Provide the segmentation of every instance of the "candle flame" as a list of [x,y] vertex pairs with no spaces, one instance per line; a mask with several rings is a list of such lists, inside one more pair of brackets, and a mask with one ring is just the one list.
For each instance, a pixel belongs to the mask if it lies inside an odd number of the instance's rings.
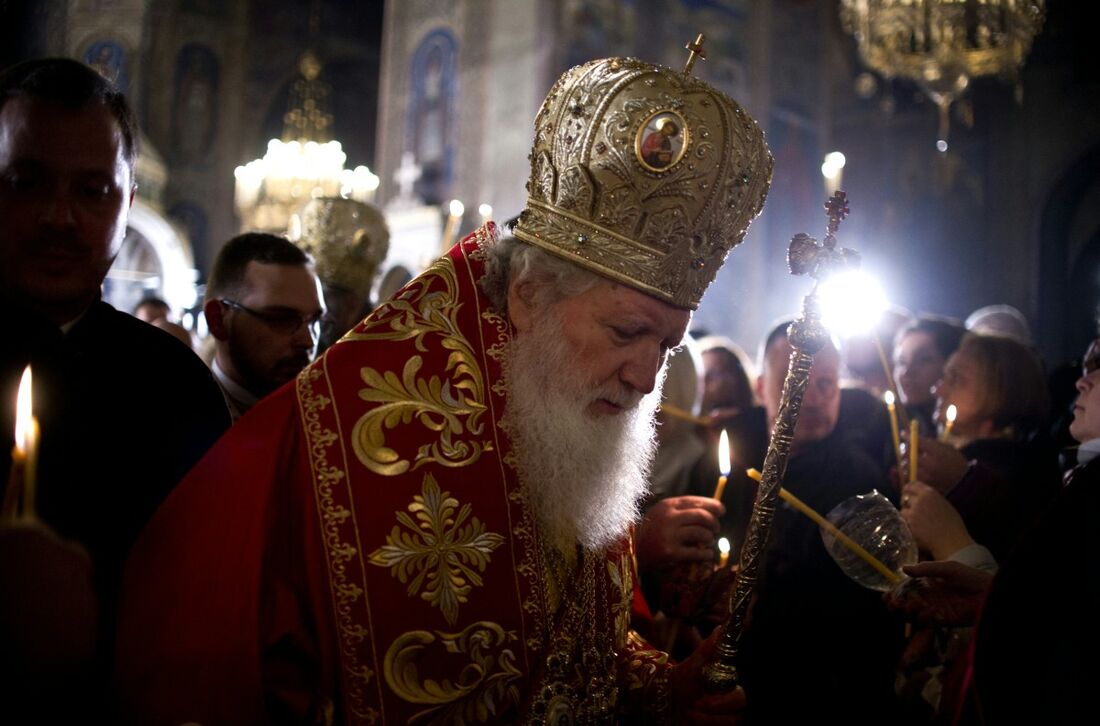
[[724,428],[721,433],[718,452],[720,473],[724,476],[728,476],[731,468],[730,455],[730,446],[727,432]]
[[31,436],[32,424],[32,376],[30,364],[23,372],[17,395],[15,433],[15,443],[21,454],[26,454]]
[[952,423],[956,420],[957,414],[957,408],[955,404],[950,404],[946,410],[946,420],[948,423]]
[[883,393],[884,401],[887,406],[893,406],[895,402],[895,398],[893,392],[888,390]]
[[453,217],[461,217],[464,215],[465,209],[464,205],[459,199],[452,199],[449,204],[449,214]]
[[724,554],[728,554],[731,549],[731,545],[729,540],[725,537],[720,537],[717,543],[720,553]]

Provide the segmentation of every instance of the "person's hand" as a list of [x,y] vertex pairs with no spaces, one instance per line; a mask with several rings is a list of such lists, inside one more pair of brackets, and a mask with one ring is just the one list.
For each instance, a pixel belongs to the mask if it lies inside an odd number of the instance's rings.
[[714,724],[738,724],[743,719],[747,702],[744,690],[739,686],[726,693],[709,693],[704,689],[703,668],[712,661],[723,629],[718,627],[689,657],[673,668],[670,678],[670,693],[676,723],[705,725]]
[[636,532],[636,554],[640,570],[649,570],[679,563],[712,561],[715,556],[713,548],[719,528],[719,518],[725,511],[724,505],[715,499],[697,496],[679,496],[662,500],[653,505],[644,516]]
[[[947,494],[966,474],[969,464],[965,456],[951,445],[932,438],[921,437],[918,446],[918,456],[917,479],[927,484],[943,494]],[[908,459],[906,455],[904,462],[905,471],[908,472]]]
[[894,590],[886,595],[886,602],[892,609],[902,612],[911,620],[923,625],[948,626],[969,626],[975,623],[983,601],[993,577],[991,573],[951,561],[931,561],[904,566],[903,571],[913,579],[907,580]]
[[920,549],[931,554],[934,559],[945,559],[957,551],[974,543],[961,517],[953,505],[939,492],[921,481],[908,482],[902,489],[902,502],[901,515],[908,525]]

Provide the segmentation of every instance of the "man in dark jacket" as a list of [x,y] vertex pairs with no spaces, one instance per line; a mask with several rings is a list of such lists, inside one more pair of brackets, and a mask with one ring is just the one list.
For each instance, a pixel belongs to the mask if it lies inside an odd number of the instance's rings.
[[[79,713],[82,721],[105,708],[104,689],[110,661],[117,587],[128,550],[159,503],[229,425],[228,410],[210,373],[193,352],[166,333],[118,311],[100,299],[100,286],[122,243],[133,197],[137,130],[125,97],[93,70],[70,59],[23,62],[0,75],[0,317],[6,340],[0,358],[0,422],[6,442],[0,446],[6,509],[0,532],[0,662],[0,694],[15,723],[26,717],[41,722],[60,721]],[[24,480],[11,458],[17,385],[26,366],[32,368],[34,413],[40,425],[37,478]]]

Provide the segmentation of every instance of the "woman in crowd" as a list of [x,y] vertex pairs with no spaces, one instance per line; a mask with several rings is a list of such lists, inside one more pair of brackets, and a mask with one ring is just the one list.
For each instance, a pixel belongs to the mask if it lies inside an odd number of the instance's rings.
[[[1030,348],[1008,337],[967,333],[944,367],[943,376],[935,386],[934,419],[944,426],[947,406],[954,404],[958,415],[944,441],[922,436],[918,444],[917,478],[903,486],[902,512],[922,552],[934,560],[954,560],[976,567],[992,569],[1011,549],[1054,493],[1059,482],[1055,454],[1041,433],[1048,414],[1047,390],[1041,364]],[[916,723],[953,712],[961,686],[963,655],[969,641],[970,629],[925,627],[914,632],[899,667],[898,690]]]

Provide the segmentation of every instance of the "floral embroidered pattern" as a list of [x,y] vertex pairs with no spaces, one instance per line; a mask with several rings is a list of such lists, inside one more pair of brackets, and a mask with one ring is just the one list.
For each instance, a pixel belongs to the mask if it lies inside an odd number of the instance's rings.
[[[404,700],[419,704],[430,704],[430,708],[415,714],[409,723],[455,724],[460,725],[499,720],[507,709],[514,706],[520,699],[518,683],[523,677],[516,665],[516,654],[513,648],[517,637],[514,631],[506,631],[498,624],[480,620],[457,633],[411,631],[403,634],[392,643],[386,654],[383,669],[387,685]],[[461,666],[450,670],[463,675],[459,680],[421,678],[419,667],[420,663],[436,663],[454,658],[461,658]]]
[[[484,378],[471,345],[460,330],[457,318],[461,304],[457,301],[455,269],[448,259],[440,259],[430,270],[408,286],[402,295],[389,302],[380,317],[370,320],[365,327],[348,334],[344,340],[366,341],[370,340],[413,341],[417,351],[428,352],[426,338],[430,335],[440,340],[439,345],[449,352],[443,376],[418,377],[424,359],[418,355],[409,356],[400,377],[394,372],[364,367],[360,373],[365,386],[359,393],[361,399],[379,404],[365,413],[354,425],[351,440],[356,456],[370,471],[387,476],[397,475],[431,462],[450,467],[459,467],[474,463],[492,444],[479,438],[484,434],[483,417],[486,411]],[[437,440],[419,447],[416,452],[400,452],[384,444],[387,431],[414,421],[439,435]]]
[[477,517],[472,517],[470,504],[461,505],[446,491],[442,491],[432,475],[426,474],[423,481],[422,491],[407,508],[408,512],[397,512],[397,522],[386,539],[386,544],[369,554],[369,563],[389,568],[401,583],[408,583],[409,596],[417,595],[441,610],[448,623],[454,625],[458,617],[459,604],[466,602],[471,589],[484,583],[480,575],[490,562],[490,553],[505,541],[501,535],[487,531]]

